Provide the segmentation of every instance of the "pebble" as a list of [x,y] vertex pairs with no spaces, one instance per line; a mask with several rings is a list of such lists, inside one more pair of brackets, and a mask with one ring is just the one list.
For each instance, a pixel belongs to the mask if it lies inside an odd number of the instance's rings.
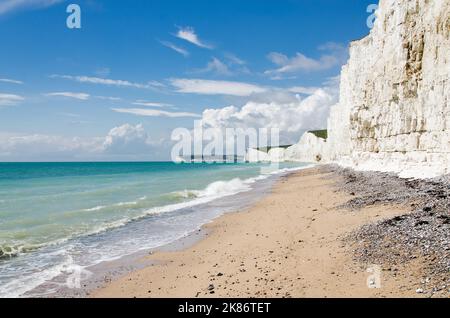
[[[338,175],[336,186],[339,190],[352,194],[352,198],[340,207],[356,211],[362,208],[377,205],[385,205],[400,204],[411,209],[410,213],[366,225],[344,238],[344,242],[352,244],[355,259],[366,264],[379,264],[394,271],[394,264],[406,264],[412,260],[420,260],[425,276],[431,278],[426,288],[431,290],[440,286],[442,281],[448,286],[450,282],[450,225],[450,175],[428,180],[402,179],[393,174],[377,172],[360,172],[331,165],[321,166],[326,172]],[[419,277],[415,283],[420,284]]]

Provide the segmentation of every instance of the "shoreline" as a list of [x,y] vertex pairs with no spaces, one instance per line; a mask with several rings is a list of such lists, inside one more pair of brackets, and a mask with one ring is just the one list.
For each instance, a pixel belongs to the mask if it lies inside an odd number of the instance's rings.
[[418,280],[422,275],[417,264],[405,264],[404,268],[393,271],[386,270],[383,265],[377,266],[380,270],[382,288],[368,288],[368,279],[371,274],[366,272],[374,264],[363,264],[354,259],[350,245],[343,242],[343,238],[367,224],[399,216],[409,212],[407,208],[398,204],[388,206],[378,205],[362,208],[357,211],[336,208],[352,199],[351,195],[336,190],[337,175],[319,168],[310,168],[281,177],[270,193],[251,207],[232,213],[228,213],[202,227],[203,237],[181,250],[158,251],[141,259],[152,264],[115,279],[104,286],[91,292],[89,297],[154,297],[314,297],[417,297]]
[[[116,259],[106,260],[91,266],[84,267],[85,273],[82,279],[80,288],[67,288],[66,283],[67,275],[62,273],[50,280],[34,288],[24,295],[34,297],[58,298],[87,297],[94,290],[104,287],[106,283],[116,280],[130,273],[141,269],[155,262],[145,257],[160,252],[181,251],[190,247],[207,236],[209,230],[205,227],[216,219],[223,215],[249,208],[255,204],[270,193],[279,179],[297,171],[310,168],[315,165],[308,164],[304,167],[288,168],[284,171],[270,174],[265,178],[254,183],[249,191],[244,191],[217,199],[188,208],[186,210],[199,210],[204,211],[214,210],[212,218],[205,221],[195,229],[172,241],[159,246],[148,248],[143,248],[133,253],[124,255]],[[53,286],[61,286],[55,290]],[[181,209],[177,212],[183,211],[185,209]]]

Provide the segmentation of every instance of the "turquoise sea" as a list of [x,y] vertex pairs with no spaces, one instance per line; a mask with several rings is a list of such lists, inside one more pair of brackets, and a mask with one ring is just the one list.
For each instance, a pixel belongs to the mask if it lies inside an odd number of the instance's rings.
[[262,185],[274,181],[279,175],[306,166],[301,164],[282,164],[274,171],[266,164],[180,164],[162,162],[158,163],[0,163],[0,297],[14,297],[31,295],[32,290],[59,275],[74,265],[86,268],[104,261],[113,260],[143,250],[165,245],[191,233],[225,211],[233,208],[233,202],[242,202],[238,200],[222,200],[254,191]]

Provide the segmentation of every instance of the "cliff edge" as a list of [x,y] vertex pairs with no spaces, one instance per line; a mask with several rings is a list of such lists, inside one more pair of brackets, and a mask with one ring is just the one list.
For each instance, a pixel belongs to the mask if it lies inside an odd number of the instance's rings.
[[332,108],[328,123],[329,138],[327,153],[323,155],[329,161],[360,170],[370,170],[395,172],[404,177],[426,178],[450,173],[450,0],[381,0],[375,25],[368,36],[351,44],[349,62],[342,69],[339,103]]
[[342,69],[340,81],[340,92],[339,103],[331,108],[328,124],[328,137],[326,141],[309,133],[305,134],[297,144],[287,149],[278,149],[274,155],[255,151],[246,157],[251,161],[290,161],[334,163],[357,170],[391,172],[397,173],[400,177],[429,178],[450,174],[450,0],[380,0],[375,26],[367,37],[351,43],[349,61]]

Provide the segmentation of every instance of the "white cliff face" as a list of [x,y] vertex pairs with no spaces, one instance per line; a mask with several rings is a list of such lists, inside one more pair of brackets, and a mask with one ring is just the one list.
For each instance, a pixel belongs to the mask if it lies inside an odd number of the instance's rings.
[[270,159],[268,153],[261,151],[258,150],[253,148],[249,148],[247,151],[246,155],[245,160],[252,163],[262,162],[266,162],[270,161]]
[[[381,0],[376,23],[369,36],[351,44],[349,61],[341,73],[340,102],[331,109],[328,125],[328,149],[324,151],[324,159],[360,170],[370,170],[395,172],[404,177],[412,177],[425,178],[450,173],[450,0]],[[306,155],[301,151],[296,156],[302,158]]]
[[254,149],[249,149],[247,152],[245,159],[246,161],[254,163],[257,162],[283,162],[287,161],[285,157],[285,149],[281,148],[273,148],[266,152]]
[[329,161],[328,149],[327,140],[317,137],[311,133],[305,133],[302,137],[298,143],[290,147],[285,151],[284,156],[285,160],[289,161],[308,162],[324,162]]
[[381,0],[376,23],[374,28],[368,37],[352,43],[350,50],[350,59],[342,73],[340,104],[333,108],[330,118],[329,129],[332,159],[358,169],[371,170],[392,171],[406,177],[430,177],[450,172],[450,0]]
[[268,153],[269,161],[279,163],[277,162],[282,162],[286,161],[285,154],[285,149],[283,148],[271,148]]
[[329,161],[328,156],[328,149],[326,140],[318,137],[311,133],[305,133],[298,143],[286,149],[282,148],[273,148],[267,153],[254,149],[250,149],[247,151],[246,160],[250,162],[282,162],[286,161],[297,162],[313,162],[317,163]]

